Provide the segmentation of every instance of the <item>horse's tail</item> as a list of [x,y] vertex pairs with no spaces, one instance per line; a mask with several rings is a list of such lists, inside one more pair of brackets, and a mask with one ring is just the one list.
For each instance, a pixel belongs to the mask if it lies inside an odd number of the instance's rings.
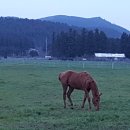
[[59,81],[61,81],[61,72],[58,77]]

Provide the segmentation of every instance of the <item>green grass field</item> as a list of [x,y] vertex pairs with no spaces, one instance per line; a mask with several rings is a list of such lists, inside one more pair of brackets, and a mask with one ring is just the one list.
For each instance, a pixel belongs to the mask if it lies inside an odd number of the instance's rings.
[[[45,61],[38,61],[34,59],[33,61],[17,61],[0,61],[0,130],[130,130],[130,68],[128,63],[127,67],[123,64],[119,64],[112,70],[110,63],[89,62],[82,66],[82,63],[76,62],[67,62],[67,61],[54,63],[53,61],[49,62]],[[63,71],[69,69],[78,71],[82,71],[86,70],[96,79],[99,89],[103,94],[101,98],[101,107],[100,111],[96,112],[93,107],[92,112],[87,112],[88,104],[86,100],[85,109],[80,108],[84,94],[83,91],[76,90],[72,93],[72,97],[74,105],[74,109],[70,109],[69,105],[65,110],[63,107],[62,93],[62,89],[61,85],[58,80],[58,76],[59,72]]]

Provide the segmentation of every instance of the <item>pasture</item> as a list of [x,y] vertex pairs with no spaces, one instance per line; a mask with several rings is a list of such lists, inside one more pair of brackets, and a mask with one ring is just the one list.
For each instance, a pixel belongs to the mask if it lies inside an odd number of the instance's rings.
[[[92,62],[64,61],[44,61],[41,59],[33,59],[29,60],[25,59],[16,59],[14,60],[9,59],[5,60],[0,60],[0,130],[87,130],[130,130],[130,63],[118,62],[120,63],[102,62]],[[104,94],[101,97],[101,108],[99,112],[95,111],[93,107],[91,112],[88,112],[88,103],[86,100],[85,108],[81,110],[81,105],[84,93],[83,91],[75,90],[72,94],[72,98],[74,105],[74,109],[70,109],[68,105],[66,109],[63,108],[62,89],[61,85],[57,78],[59,73],[68,69],[79,71],[87,71],[94,77],[97,82],[99,90]]]

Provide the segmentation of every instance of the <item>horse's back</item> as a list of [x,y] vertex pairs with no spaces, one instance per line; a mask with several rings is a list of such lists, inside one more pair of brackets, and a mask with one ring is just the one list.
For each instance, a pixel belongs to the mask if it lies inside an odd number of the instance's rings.
[[84,90],[86,86],[88,90],[89,88],[89,83],[93,81],[93,79],[89,73],[87,72],[77,72],[69,70],[68,71],[62,72],[59,74],[59,80],[61,81],[62,85],[68,86],[73,88],[78,89]]
[[59,74],[59,80],[61,81],[62,85],[64,85],[69,86],[76,89],[84,89],[86,87],[90,87],[88,85],[90,84],[88,83],[95,82],[91,76],[88,72],[77,72],[69,70],[68,71],[62,72]]
[[88,90],[89,88],[89,83],[93,81],[93,79],[89,73],[85,72],[79,72],[81,73],[74,72],[69,79],[69,82],[68,82],[70,86],[72,86],[74,88],[78,89],[82,89],[83,90],[87,88]]

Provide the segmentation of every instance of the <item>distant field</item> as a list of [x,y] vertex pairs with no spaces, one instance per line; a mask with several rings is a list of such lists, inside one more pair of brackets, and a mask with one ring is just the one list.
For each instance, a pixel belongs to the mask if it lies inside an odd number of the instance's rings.
[[[23,59],[8,59],[6,60],[0,60],[0,130],[130,130],[130,63],[120,62],[107,62],[71,61],[45,61],[41,59],[29,59],[31,60]],[[72,98],[74,103],[74,107],[73,111],[69,106],[65,109],[63,107],[62,93],[62,89],[61,85],[58,80],[58,76],[59,72],[63,71],[69,69],[80,71],[88,71],[96,79],[99,89],[103,94],[101,98],[101,108],[99,112],[95,112],[93,107],[91,112],[87,112],[88,103],[85,104],[85,109],[82,110],[80,107],[82,102],[84,92],[82,91],[75,90],[72,95]]]

